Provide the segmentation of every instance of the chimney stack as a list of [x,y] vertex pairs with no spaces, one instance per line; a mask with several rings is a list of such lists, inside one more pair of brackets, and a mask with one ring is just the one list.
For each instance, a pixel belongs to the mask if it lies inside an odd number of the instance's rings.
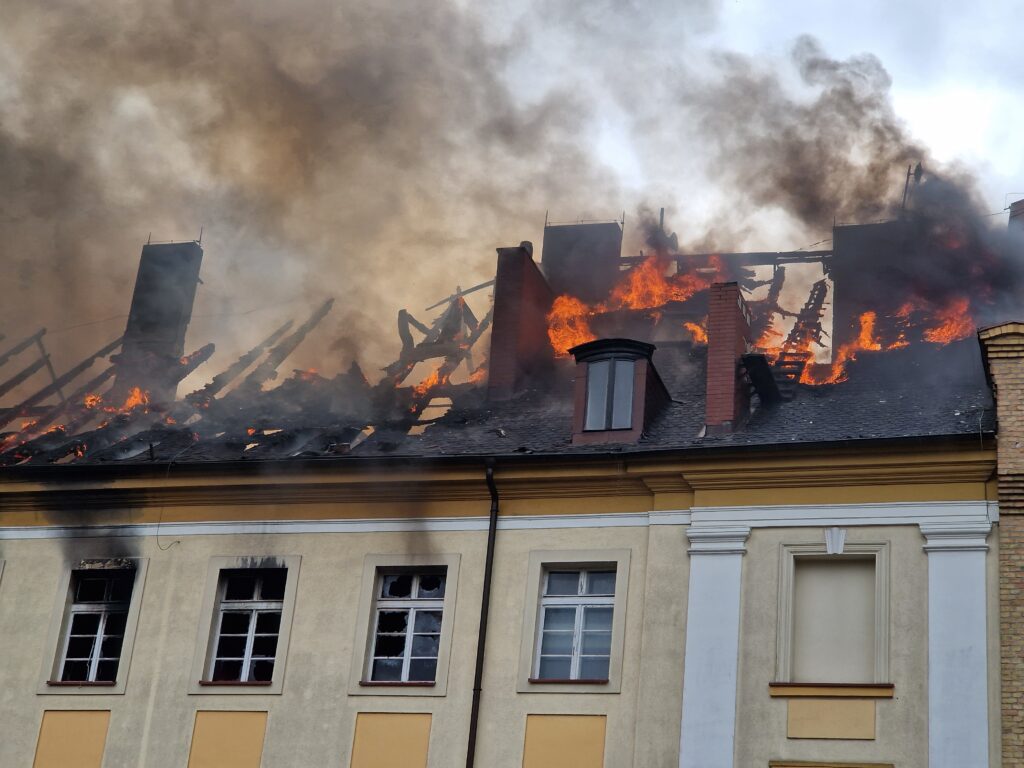
[[1009,211],[1009,220],[1008,225],[1011,232],[1015,232],[1019,236],[1024,237],[1024,199],[1011,203]]
[[705,425],[707,434],[725,434],[740,428],[748,416],[750,408],[750,384],[740,358],[751,349],[750,314],[736,282],[712,284],[709,295],[707,364],[706,369],[706,406]]
[[180,368],[180,359],[184,353],[185,336],[191,317],[203,253],[201,246],[196,242],[149,244],[143,246],[129,315],[120,354],[116,359],[118,373],[112,392],[114,400],[122,400],[134,386],[148,393],[152,402],[170,402],[175,399],[178,377],[174,375]]
[[524,241],[517,247],[497,248],[498,255],[488,375],[488,400],[506,400],[512,398],[528,380],[546,374],[553,360],[553,353],[547,334],[547,319],[554,297],[553,292],[534,261],[532,243]]

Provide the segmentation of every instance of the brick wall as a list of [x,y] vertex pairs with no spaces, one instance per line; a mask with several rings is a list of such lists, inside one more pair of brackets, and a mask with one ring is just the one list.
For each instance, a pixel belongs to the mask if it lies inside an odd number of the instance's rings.
[[551,364],[553,353],[547,335],[547,315],[555,297],[532,257],[532,245],[525,242],[517,247],[497,249],[498,258],[494,297],[494,309],[490,348],[488,383],[488,399],[503,400],[511,398],[530,377],[543,375]]
[[709,294],[705,424],[709,432],[731,431],[741,425],[749,413],[750,389],[739,359],[750,347],[749,314],[737,283],[717,283],[711,286]]
[[996,397],[998,426],[997,459],[1000,516],[999,531],[999,583],[1003,766],[1024,767],[1024,449],[1024,323],[1008,323],[978,332],[985,351],[986,363]]

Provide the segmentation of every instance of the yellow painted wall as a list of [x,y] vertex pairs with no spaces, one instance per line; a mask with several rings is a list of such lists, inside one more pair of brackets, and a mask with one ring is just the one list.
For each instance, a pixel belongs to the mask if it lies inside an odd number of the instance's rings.
[[188,768],[260,768],[262,756],[267,717],[267,712],[239,711],[197,711],[189,757]]
[[69,711],[47,710],[43,714],[33,768],[101,768],[110,715],[110,711]]
[[527,715],[523,768],[603,768],[606,716],[560,715]]
[[393,713],[358,713],[356,723],[356,729],[350,768],[426,768],[431,722],[431,714]]

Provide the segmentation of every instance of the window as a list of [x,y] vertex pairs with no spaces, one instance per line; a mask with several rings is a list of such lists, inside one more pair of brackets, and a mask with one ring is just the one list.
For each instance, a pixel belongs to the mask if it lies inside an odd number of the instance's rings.
[[216,626],[208,680],[212,682],[235,682],[268,683],[272,680],[279,639],[287,578],[287,568],[266,568],[262,569],[238,569],[222,571],[218,588]]
[[135,569],[107,570],[73,570],[71,581],[71,597],[61,655],[59,678],[60,682],[116,682],[135,576]]
[[608,680],[609,670],[616,575],[614,570],[550,570],[545,573],[537,647],[536,680]]
[[446,571],[409,573],[380,573],[376,600],[373,647],[368,678],[371,682],[435,682],[443,621],[446,582]]
[[788,683],[869,685],[888,682],[889,591],[888,582],[888,544],[845,544],[842,554],[827,554],[823,544],[784,545],[780,586],[777,682]]
[[630,429],[632,425],[632,414],[634,367],[634,360],[609,358],[589,362],[587,366],[587,387],[584,431],[597,431],[613,429]]

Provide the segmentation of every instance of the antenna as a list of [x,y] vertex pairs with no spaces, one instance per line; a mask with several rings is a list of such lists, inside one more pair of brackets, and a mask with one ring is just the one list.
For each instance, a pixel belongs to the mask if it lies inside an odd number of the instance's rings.
[[204,227],[201,225],[199,236],[198,241],[197,239],[197,244],[201,244],[203,235]]
[[147,239],[147,245],[151,245],[151,241],[152,233],[150,232]]

